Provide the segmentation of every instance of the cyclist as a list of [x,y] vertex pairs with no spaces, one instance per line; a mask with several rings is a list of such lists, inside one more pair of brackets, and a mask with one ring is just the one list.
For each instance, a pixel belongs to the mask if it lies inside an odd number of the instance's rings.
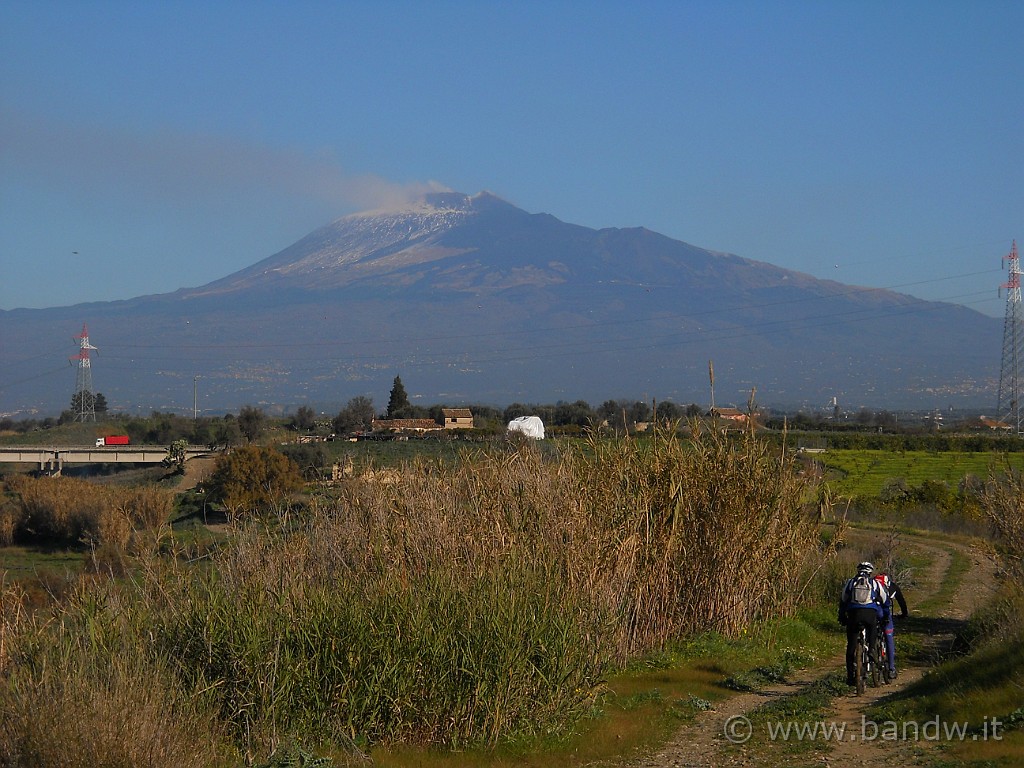
[[888,620],[884,627],[885,638],[890,678],[895,679],[897,675],[895,663],[894,618],[892,613],[893,599],[897,602],[901,611],[899,618],[907,618],[908,610],[904,596],[898,584],[886,573],[878,573],[873,577],[884,589],[889,598],[887,602]]
[[874,565],[869,562],[860,562],[857,567],[857,575],[847,581],[840,597],[838,616],[839,623],[845,625],[847,632],[846,667],[848,685],[856,685],[855,666],[857,641],[862,627],[867,629],[868,648],[874,653],[878,624],[883,621],[888,622],[889,611],[886,606],[890,601],[884,586],[874,579]]

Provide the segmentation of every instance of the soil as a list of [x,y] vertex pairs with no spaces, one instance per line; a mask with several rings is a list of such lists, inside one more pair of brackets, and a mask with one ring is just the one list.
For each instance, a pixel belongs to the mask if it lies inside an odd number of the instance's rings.
[[[683,727],[660,751],[629,763],[635,768],[722,768],[740,766],[776,765],[786,758],[775,751],[769,756],[763,745],[737,746],[727,740],[724,732],[729,719],[745,716],[766,703],[796,693],[805,685],[845,668],[844,657],[837,656],[780,684],[755,692],[735,696],[719,703],[715,709],[701,714],[693,723]],[[928,672],[928,666],[909,664],[900,668],[899,677],[889,685],[869,689],[861,697],[852,692],[833,698],[832,708],[822,720],[844,728],[844,738],[828,740],[821,751],[801,754],[793,760],[802,765],[866,766],[871,765],[909,765],[919,761],[922,750],[936,747],[935,742],[870,739],[871,726],[863,727],[862,714],[882,698],[902,690]],[[948,547],[954,547],[971,557],[971,567],[951,601],[935,616],[927,617],[930,633],[924,643],[935,659],[949,653],[958,625],[989,597],[996,582],[997,563],[982,547],[943,541],[922,536],[904,536],[905,544],[931,552],[934,558],[928,572],[922,579],[924,589],[907,594],[912,617],[914,613],[913,599],[919,603],[936,592],[952,560]],[[897,661],[899,657],[899,625],[897,625]]]
[[194,488],[212,473],[216,461],[216,457],[198,457],[187,460],[184,465],[184,473],[176,489],[179,492],[190,490]]

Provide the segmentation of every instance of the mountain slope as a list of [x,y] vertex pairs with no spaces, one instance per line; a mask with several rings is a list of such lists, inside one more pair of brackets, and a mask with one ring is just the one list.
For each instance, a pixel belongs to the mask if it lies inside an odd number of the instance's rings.
[[760,402],[823,404],[836,395],[844,406],[909,407],[982,406],[993,399],[1002,323],[962,307],[925,301],[888,291],[848,286],[676,241],[645,229],[591,229],[523,211],[490,194],[435,193],[401,210],[369,212],[343,217],[252,266],[204,286],[121,302],[0,313],[0,329],[11,374],[0,381],[0,411],[36,406],[52,413],[66,406],[74,386],[74,371],[42,372],[75,351],[65,342],[87,321],[100,354],[93,366],[94,387],[120,408],[189,410],[195,377],[200,376],[206,409],[234,409],[245,403],[323,404],[331,408],[360,393],[382,402],[396,372],[422,402],[507,402],[625,397],[707,403],[707,361],[714,360],[718,403],[745,403],[753,387]]

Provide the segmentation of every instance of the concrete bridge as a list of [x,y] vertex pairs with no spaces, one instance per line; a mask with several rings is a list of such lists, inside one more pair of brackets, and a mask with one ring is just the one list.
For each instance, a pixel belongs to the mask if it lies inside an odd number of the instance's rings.
[[[163,462],[168,455],[168,448],[164,446],[127,445],[123,446],[98,447],[10,446],[0,447],[0,463],[29,463],[37,465],[40,471],[48,474],[59,475],[64,464],[118,463],[157,464]],[[207,448],[190,447],[185,450],[185,460],[216,453]]]

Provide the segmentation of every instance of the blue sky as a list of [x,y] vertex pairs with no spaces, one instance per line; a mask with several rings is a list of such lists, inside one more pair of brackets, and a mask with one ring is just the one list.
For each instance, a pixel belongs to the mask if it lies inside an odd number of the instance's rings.
[[644,226],[677,239],[851,284],[885,287],[1003,315],[1001,258],[1024,233],[1024,2],[446,2],[145,2],[4,0],[0,16],[0,310],[128,298],[204,284],[256,262],[339,216],[436,184],[472,194],[486,188],[525,209],[591,227]]

